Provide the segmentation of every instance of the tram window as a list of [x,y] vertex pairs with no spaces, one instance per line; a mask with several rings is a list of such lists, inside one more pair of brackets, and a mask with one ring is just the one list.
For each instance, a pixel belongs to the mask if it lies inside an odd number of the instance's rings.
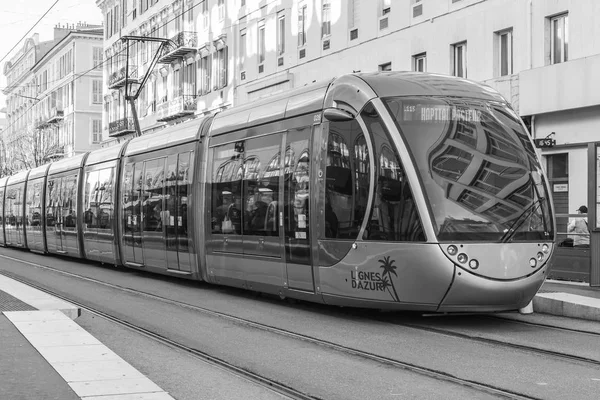
[[125,233],[125,238],[127,238],[127,235],[132,231],[133,227],[133,205],[134,205],[132,196],[133,178],[133,164],[126,164],[123,170],[123,174],[121,186],[122,200],[121,204],[122,204],[123,225]]
[[191,152],[179,154],[178,163],[177,186],[178,195],[177,198],[177,229],[179,240],[180,251],[185,252],[189,249],[188,235],[188,205],[189,199],[188,197],[191,192],[191,186],[193,178],[192,167],[191,169],[193,157]]
[[361,114],[373,141],[375,152],[376,168],[376,183],[374,203],[371,211],[368,225],[363,238],[369,240],[398,241],[425,241],[424,233],[411,190],[401,161],[390,137],[389,133],[373,105],[369,103]]
[[310,141],[311,127],[305,127],[292,134],[288,134],[284,163],[284,222],[286,242],[286,260],[291,263],[310,265],[311,261],[310,254],[310,213],[309,209],[310,203]]
[[58,197],[58,193],[60,184],[60,178],[49,178],[47,183],[46,210],[46,226],[50,227],[56,225],[57,215]]
[[329,128],[326,175],[325,214],[325,237],[330,238],[356,239],[364,218],[368,199],[369,177],[369,157],[363,132],[356,120],[341,122],[331,122]]
[[106,168],[98,171],[97,194],[97,224],[99,229],[108,229],[112,226],[114,202],[113,197],[113,182],[114,168]]
[[97,205],[98,183],[98,171],[87,172],[85,186],[84,209],[84,226],[87,228],[93,228],[97,227],[97,220],[98,214]]
[[4,209],[4,190],[0,190],[0,230],[3,223]]
[[27,217],[28,219],[27,223],[32,226],[37,227],[41,226],[41,198],[42,184],[41,180],[39,180],[30,183],[30,187],[27,192],[28,200],[27,199],[28,210]]
[[245,210],[244,235],[273,236],[279,236],[279,181],[281,168],[280,137],[275,135],[246,140],[245,147],[245,153],[243,189]]
[[63,200],[62,208],[63,223],[65,227],[69,227],[71,228],[76,227],[77,187],[77,175],[70,175],[72,176],[62,177],[62,193],[61,193]]
[[219,234],[242,234],[241,229],[244,217],[242,211],[242,190],[241,183],[243,175],[243,142],[228,144],[214,148],[213,165],[217,167],[214,169],[212,183],[211,187],[212,199],[211,211],[212,215],[211,223],[212,227],[212,233]]
[[177,155],[172,155],[167,158],[167,161],[165,183],[165,208],[167,219],[165,222],[166,228],[166,237],[174,240],[167,240],[167,248],[170,250],[175,250],[177,246],[175,240],[176,236],[177,204],[177,183],[178,179],[177,162]]
[[162,231],[163,217],[163,206],[162,202],[164,197],[163,193],[164,179],[164,158],[148,161],[145,164],[144,180],[143,184],[144,192],[143,200],[144,214],[144,231]]

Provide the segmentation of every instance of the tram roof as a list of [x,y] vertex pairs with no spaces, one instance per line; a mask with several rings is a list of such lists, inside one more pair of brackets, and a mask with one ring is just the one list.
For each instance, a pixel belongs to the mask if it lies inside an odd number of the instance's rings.
[[129,156],[169,147],[193,141],[200,137],[199,131],[205,118],[197,118],[179,124],[168,126],[162,130],[157,132],[132,139],[127,146],[125,152],[125,156]]
[[126,142],[125,143],[103,148],[90,152],[85,162],[85,166],[89,166],[109,161],[114,161],[118,159],[121,153],[122,149]]
[[262,124],[269,122],[300,115],[322,109],[324,99],[327,89],[332,81],[332,80],[315,84],[294,89],[278,95],[230,109],[224,111],[216,115],[211,127],[211,136],[216,136],[228,132]]
[[50,164],[46,164],[35,168],[31,170],[27,179],[30,181],[34,179],[46,176],[48,170],[50,166]]
[[6,186],[11,186],[9,185],[25,182],[30,171],[29,170],[25,170],[18,173],[9,177],[7,181]]
[[84,161],[86,157],[89,153],[87,152],[82,154],[76,155],[72,157],[62,159],[51,164],[51,165],[48,171],[48,175],[55,174],[75,169],[82,167]]
[[462,78],[440,74],[416,72],[399,72],[393,71],[391,72],[360,73],[356,75],[364,80],[375,92],[380,97],[407,96],[443,96],[473,98],[492,101],[507,101],[496,90],[489,86]]

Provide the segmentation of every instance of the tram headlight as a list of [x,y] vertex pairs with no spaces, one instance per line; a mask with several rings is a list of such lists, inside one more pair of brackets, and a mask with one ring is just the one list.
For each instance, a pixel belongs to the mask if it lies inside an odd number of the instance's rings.
[[544,259],[544,254],[542,252],[538,252],[536,256],[537,256],[537,261],[541,261],[540,262]]
[[458,248],[454,245],[449,245],[447,249],[448,253],[452,256],[456,255],[458,251]]
[[547,244],[543,244],[542,248],[542,252],[545,254],[548,254],[550,249],[549,250],[549,246]]
[[531,258],[529,261],[529,263],[532,268],[536,267],[537,263],[537,260],[535,258]]
[[471,259],[469,262],[469,267],[474,270],[478,268],[479,266],[479,262],[475,259]]
[[460,253],[457,257],[458,262],[462,264],[466,263],[468,260],[468,256],[464,253]]

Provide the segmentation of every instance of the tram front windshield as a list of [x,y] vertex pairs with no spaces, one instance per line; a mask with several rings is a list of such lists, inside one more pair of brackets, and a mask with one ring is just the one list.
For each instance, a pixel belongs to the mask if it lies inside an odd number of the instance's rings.
[[384,99],[386,106],[395,119],[418,169],[428,200],[438,239],[442,241],[491,241],[498,242],[551,240],[554,235],[548,195],[541,168],[527,133],[523,128],[518,117],[510,107],[501,103],[475,99],[419,96],[421,97],[398,97]]

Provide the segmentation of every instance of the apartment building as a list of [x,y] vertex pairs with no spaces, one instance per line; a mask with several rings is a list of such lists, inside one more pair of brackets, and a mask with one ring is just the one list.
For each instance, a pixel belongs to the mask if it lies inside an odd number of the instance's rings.
[[4,68],[8,84],[3,93],[7,96],[7,111],[8,127],[5,135],[7,163],[13,171],[25,168],[31,168],[56,159],[82,153],[98,147],[102,141],[102,40],[103,30],[101,25],[93,26],[82,23],[77,25],[55,26],[53,40],[39,43],[37,34],[26,40],[22,48]]
[[535,138],[551,137],[557,142],[553,147],[540,149],[551,182],[557,213],[572,212],[587,200],[587,144],[597,140],[600,123],[600,92],[593,90],[600,82],[600,41],[591,39],[600,36],[600,27],[593,17],[600,14],[600,3],[590,0],[196,0],[96,0],[105,17],[105,74],[104,124],[109,137],[128,138],[135,132],[130,110],[124,99],[126,82],[131,84],[132,92],[148,70],[159,42],[121,41],[122,36],[143,36],[170,40],[158,56],[158,63],[149,73],[136,103],[142,132],[150,132],[166,124],[210,113],[297,87],[355,71],[413,70],[453,75],[489,84],[509,99]]

